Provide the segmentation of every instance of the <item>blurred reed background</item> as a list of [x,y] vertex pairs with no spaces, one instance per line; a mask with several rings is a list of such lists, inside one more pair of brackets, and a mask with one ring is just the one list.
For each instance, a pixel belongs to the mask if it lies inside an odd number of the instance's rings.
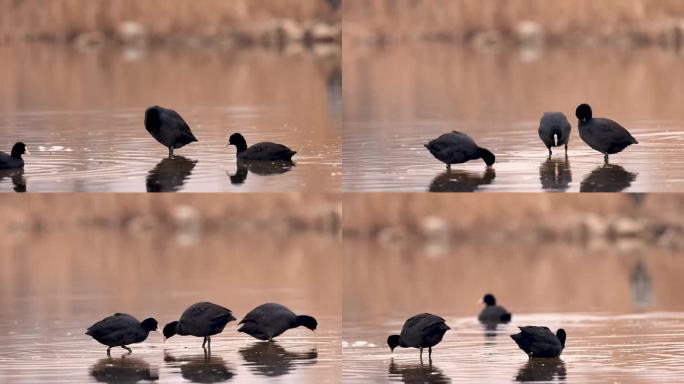
[[248,231],[264,233],[278,233],[311,232],[337,236],[341,228],[341,204],[337,195],[315,194],[278,193],[274,194],[240,194],[223,198],[209,194],[177,195],[99,194],[32,194],[20,196],[7,194],[0,197],[0,217],[4,218],[0,229],[5,235],[0,238],[0,245],[14,242],[14,237],[22,237],[26,233],[89,229],[120,230],[137,234],[154,233],[159,231],[176,230],[180,234],[200,234],[204,232],[225,233]]
[[339,40],[338,16],[339,0],[148,0],[144,1],[134,0],[1,0],[0,5],[0,43],[25,40],[55,42],[97,43],[102,41],[127,42],[138,40],[161,43],[175,40],[212,41],[223,41],[240,44],[269,43],[279,39],[296,39],[310,42]]
[[345,43],[369,42],[382,43],[417,40],[436,40],[454,42],[466,42],[484,45],[501,42],[526,43],[548,42],[561,44],[565,43],[658,44],[680,47],[684,42],[684,3],[678,0],[454,0],[446,1],[424,0],[359,0],[345,2],[343,8],[343,29]]
[[343,229],[345,237],[351,239],[376,240],[382,243],[405,246],[414,243],[453,243],[540,244],[548,242],[571,242],[582,243],[594,240],[615,241],[625,239],[632,239],[677,250],[684,248],[683,236],[684,230],[684,196],[676,194],[605,194],[577,195],[505,194],[485,195],[463,194],[459,196],[418,194],[346,194],[343,199],[344,209]]

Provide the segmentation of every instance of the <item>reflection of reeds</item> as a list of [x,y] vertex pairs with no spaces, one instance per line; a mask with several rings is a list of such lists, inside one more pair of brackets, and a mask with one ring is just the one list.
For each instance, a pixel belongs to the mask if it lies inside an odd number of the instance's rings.
[[681,45],[684,31],[684,4],[678,0],[512,0],[505,1],[487,0],[453,0],[449,1],[431,0],[418,2],[410,0],[347,1],[343,6],[344,38],[381,41],[411,39],[415,37],[453,41],[479,39],[489,40],[510,39],[523,39],[541,30],[548,41],[591,37],[600,40],[629,40],[639,43],[656,42]]
[[159,196],[111,194],[84,195],[67,194],[58,196],[44,195],[35,195],[19,197],[8,195],[0,197],[0,216],[4,218],[2,230],[11,232],[40,231],[73,227],[96,227],[128,230],[135,233],[156,231],[162,229],[174,229],[192,235],[201,231],[231,232],[236,231],[290,232],[311,231],[338,234],[341,222],[341,206],[332,195],[300,194],[244,194],[222,198],[211,195],[163,195]]
[[512,242],[537,243],[547,241],[583,242],[598,239],[611,241],[619,239],[635,239],[675,248],[684,246],[681,240],[684,228],[681,218],[684,207],[684,197],[676,195],[649,195],[642,201],[636,201],[628,195],[603,194],[599,195],[555,195],[523,194],[446,196],[422,194],[345,195],[343,229],[346,237],[370,238],[389,243],[407,244],[417,240],[435,244],[466,241],[507,243]]
[[0,5],[0,40],[33,39],[52,41],[70,41],[85,33],[101,33],[103,38],[117,38],[128,29],[132,31],[141,25],[150,40],[165,40],[190,37],[203,38],[237,34],[249,37],[277,19],[287,19],[300,24],[316,21],[334,22],[337,16],[330,1],[318,0],[167,0],[56,0],[47,1],[35,0],[17,1],[1,0]]

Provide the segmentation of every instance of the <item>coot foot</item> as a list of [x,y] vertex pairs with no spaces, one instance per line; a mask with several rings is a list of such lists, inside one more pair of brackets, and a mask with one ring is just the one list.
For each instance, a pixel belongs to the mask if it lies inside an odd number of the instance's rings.
[[107,350],[107,356],[111,356],[110,352],[111,348],[110,346]]
[[131,349],[126,346],[121,346],[122,348],[128,351],[128,354],[131,354],[132,353],[132,349]]

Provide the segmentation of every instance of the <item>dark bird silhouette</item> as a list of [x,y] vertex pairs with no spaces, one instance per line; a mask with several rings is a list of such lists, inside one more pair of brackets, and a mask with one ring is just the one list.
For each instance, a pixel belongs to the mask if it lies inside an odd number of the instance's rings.
[[182,156],[174,156],[176,157],[162,159],[148,174],[146,178],[146,184],[147,192],[176,192],[180,190],[191,175],[197,161],[188,159]]
[[447,165],[447,169],[451,170],[451,164],[457,164],[464,163],[471,160],[483,159],[488,166],[495,164],[495,156],[489,150],[479,147],[471,137],[464,133],[456,131],[453,132],[444,134],[424,145],[434,157]]
[[27,184],[26,180],[24,176],[24,169],[22,168],[15,169],[0,170],[0,182],[6,177],[10,178],[13,186],[13,190],[18,193],[27,192]]
[[153,318],[148,318],[141,322],[129,314],[117,313],[96,323],[87,329],[86,334],[102,344],[108,346],[107,352],[108,356],[112,347],[120,347],[128,351],[129,354],[133,351],[126,345],[142,342],[147,339],[149,332],[158,330],[158,322]]
[[559,356],[565,347],[566,335],[564,329],[558,329],[555,335],[546,327],[538,326],[526,326],[519,327],[521,332],[510,336],[516,342],[520,349],[524,351],[530,358],[554,358]]
[[571,131],[571,126],[566,117],[562,112],[545,112],[540,121],[540,125],[538,129],[538,133],[540,138],[547,148],[550,158],[552,155],[551,147],[557,147],[564,146],[566,155],[567,153],[568,143]]
[[209,302],[201,302],[192,305],[185,310],[178,321],[174,321],[166,325],[163,330],[163,334],[166,340],[175,335],[185,336],[189,335],[204,338],[202,347],[211,347],[211,336],[221,333],[229,322],[236,320],[229,309],[223,307]]
[[494,181],[496,174],[494,168],[488,167],[482,175],[474,174],[466,171],[456,170],[448,170],[434,178],[428,188],[429,192],[476,192],[481,186],[490,184]]
[[276,377],[288,374],[295,370],[299,366],[316,364],[318,356],[316,348],[306,352],[290,352],[275,342],[264,343],[256,342],[250,346],[239,350],[239,352],[246,364],[254,374],[269,377]]
[[158,381],[159,377],[158,368],[153,368],[143,359],[133,357],[119,358],[114,358],[108,357],[97,361],[90,369],[90,374],[97,382],[108,383],[136,383],[140,381]]
[[173,149],[177,149],[193,142],[198,141],[193,134],[185,121],[176,111],[158,106],[152,106],[147,109],[145,113],[145,126],[147,131],[160,143],[169,149],[169,157],[173,157]]
[[431,359],[431,352],[432,347],[440,343],[446,331],[450,329],[446,324],[443,318],[427,313],[423,313],[407,319],[401,331],[400,335],[392,335],[388,337],[387,343],[392,351],[397,347],[408,348],[416,348],[420,349],[420,358],[422,361],[422,356],[423,348],[429,348],[429,359]]
[[563,159],[551,158],[546,159],[540,166],[539,171],[542,190],[547,191],[558,191],[562,192],[568,189],[572,180],[572,174],[569,161],[567,157]]
[[267,303],[259,306],[250,311],[240,322],[241,326],[237,331],[245,333],[259,340],[271,340],[288,330],[303,326],[315,332],[318,323],[315,318],[305,315],[297,315],[292,311],[283,305],[272,303]]
[[482,309],[478,316],[478,320],[483,323],[506,323],[511,321],[511,313],[507,311],[503,306],[497,305],[495,297],[491,294],[486,294],[481,301],[485,304],[485,308]]
[[26,154],[30,156],[30,152],[24,143],[18,142],[13,146],[9,155],[3,152],[0,152],[0,170],[15,169],[24,167],[24,161],[22,155]]
[[291,161],[291,159],[297,152],[283,145],[270,142],[261,142],[248,147],[245,138],[239,133],[235,133],[230,136],[228,146],[233,145],[237,148],[236,158],[240,160],[263,161]]
[[638,142],[626,129],[616,122],[605,118],[594,118],[592,115],[592,110],[590,106],[586,104],[580,104],[576,110],[576,116],[579,120],[578,126],[580,135],[583,141],[593,149],[604,154],[604,162],[608,164],[609,155],[619,153],[632,144],[638,144]]
[[580,192],[620,192],[631,186],[634,181],[636,180],[637,174],[628,171],[624,168],[618,165],[610,164],[603,164],[595,169],[589,174],[584,179],[580,184]]

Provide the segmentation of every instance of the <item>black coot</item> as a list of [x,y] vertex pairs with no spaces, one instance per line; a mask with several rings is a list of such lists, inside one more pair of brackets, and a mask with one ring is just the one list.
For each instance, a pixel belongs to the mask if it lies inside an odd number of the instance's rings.
[[269,142],[261,142],[248,147],[245,138],[239,133],[235,133],[230,136],[228,146],[233,145],[237,147],[237,159],[242,160],[265,161],[290,161],[291,159],[297,152],[292,150],[285,145]]
[[129,314],[117,313],[96,323],[87,329],[86,334],[92,337],[100,343],[108,346],[107,352],[108,356],[112,347],[121,347],[131,353],[133,351],[126,345],[143,342],[147,338],[149,331],[158,331],[158,322],[153,318],[149,318],[141,322]]
[[289,329],[303,326],[313,331],[317,329],[317,322],[315,318],[305,315],[297,315],[285,306],[273,303],[266,303],[255,308],[247,314],[240,322],[241,326],[237,331],[245,333],[259,340],[271,340]]
[[145,126],[148,132],[160,143],[169,149],[169,157],[173,157],[173,148],[180,148],[190,143],[198,141],[191,131],[189,126],[184,120],[176,111],[158,106],[152,106],[147,109],[145,113]]
[[582,104],[576,108],[576,116],[579,120],[579,133],[583,141],[592,148],[604,154],[604,160],[607,164],[609,154],[619,153],[627,147],[633,144],[638,144],[638,141],[623,127],[614,121],[604,118],[593,118],[591,107],[586,104]]
[[201,302],[192,305],[185,310],[178,321],[174,321],[166,325],[163,330],[164,339],[168,339],[176,334],[182,336],[190,335],[204,338],[202,348],[206,345],[210,348],[211,341],[210,336],[221,333],[229,322],[236,320],[229,309],[223,307],[209,302]]
[[0,170],[24,168],[24,161],[21,155],[26,154],[30,156],[30,153],[24,143],[18,142],[13,146],[9,155],[3,152],[0,152]]
[[540,125],[538,129],[538,133],[540,138],[547,148],[549,153],[549,158],[552,154],[551,147],[557,147],[564,146],[566,155],[567,155],[567,147],[571,130],[571,125],[564,114],[561,112],[545,112],[540,121]]
[[564,329],[558,329],[555,335],[547,327],[535,326],[519,327],[521,332],[510,336],[524,352],[531,358],[554,358],[559,356],[565,347],[566,335]]
[[480,322],[487,323],[506,323],[511,321],[511,313],[507,311],[503,306],[497,305],[495,297],[491,294],[487,294],[483,297],[482,302],[486,305],[479,314],[478,319]]
[[486,149],[479,147],[471,137],[464,133],[456,131],[450,133],[444,134],[424,145],[430,151],[433,156],[447,165],[447,169],[451,169],[451,164],[457,164],[464,163],[471,160],[483,159],[488,166],[495,164],[495,155]]
[[444,318],[427,313],[423,313],[410,318],[405,322],[401,331],[400,335],[392,335],[388,337],[387,343],[392,351],[398,346],[404,348],[419,348],[421,361],[422,357],[423,348],[429,348],[429,357],[431,360],[431,348],[439,343],[442,339],[446,331],[450,329],[446,324]]

